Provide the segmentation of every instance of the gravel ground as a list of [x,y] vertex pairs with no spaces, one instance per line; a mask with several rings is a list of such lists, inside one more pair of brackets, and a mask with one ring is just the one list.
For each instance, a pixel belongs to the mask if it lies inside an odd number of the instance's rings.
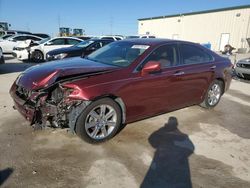
[[223,187],[227,188],[250,187],[250,99],[250,82],[236,79],[232,81],[231,88],[222,98],[218,106],[211,110],[206,110],[198,106],[194,106],[179,110],[127,125],[116,137],[106,143],[98,145],[92,145],[85,143],[66,129],[54,129],[48,128],[41,131],[34,131],[20,114],[12,108],[13,103],[8,93],[9,88],[19,73],[34,64],[30,63],[22,63],[10,57],[6,57],[6,64],[0,66],[0,171],[0,187],[117,187],[121,188],[148,187]]

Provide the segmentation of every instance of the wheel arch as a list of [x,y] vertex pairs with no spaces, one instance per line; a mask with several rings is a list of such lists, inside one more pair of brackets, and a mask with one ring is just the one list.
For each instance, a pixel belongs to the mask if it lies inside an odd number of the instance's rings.
[[32,57],[35,52],[39,52],[42,53],[44,59],[45,55],[42,50],[38,49],[34,49],[31,53]]
[[214,79],[220,81],[223,85],[222,90],[223,88],[222,94],[224,94],[225,90],[225,82],[223,78],[219,77],[218,77]]
[[35,49],[33,52],[33,53],[37,51],[41,52],[43,55],[44,57],[44,55],[43,51],[39,49]]
[[90,101],[94,101],[105,98],[110,98],[116,102],[119,106],[121,108],[122,116],[122,123],[125,124],[126,120],[126,106],[124,102],[121,97],[111,94],[107,94],[103,95],[96,97]]

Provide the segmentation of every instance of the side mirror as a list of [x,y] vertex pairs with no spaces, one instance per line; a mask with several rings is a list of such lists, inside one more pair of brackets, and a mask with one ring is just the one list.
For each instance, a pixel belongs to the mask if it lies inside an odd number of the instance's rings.
[[161,66],[160,62],[156,61],[151,61],[147,62],[145,66],[143,68],[141,72],[141,74],[142,76],[147,75],[152,73],[156,73],[161,71]]

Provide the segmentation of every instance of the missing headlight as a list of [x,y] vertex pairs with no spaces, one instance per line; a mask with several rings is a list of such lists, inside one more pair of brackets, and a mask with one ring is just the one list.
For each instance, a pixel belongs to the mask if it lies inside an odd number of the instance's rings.
[[58,87],[52,91],[51,96],[51,100],[56,103],[58,103],[62,100],[64,95],[63,90],[61,87]]
[[51,100],[55,103],[59,103],[65,98],[72,92],[72,89],[66,88],[64,88],[60,86],[56,87],[51,93]]

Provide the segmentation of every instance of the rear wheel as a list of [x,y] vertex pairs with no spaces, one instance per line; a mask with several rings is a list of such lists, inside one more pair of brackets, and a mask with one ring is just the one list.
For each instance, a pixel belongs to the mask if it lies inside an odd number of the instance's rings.
[[0,57],[0,64],[4,64],[5,63],[4,56]]
[[36,62],[40,62],[44,61],[44,56],[42,52],[40,51],[34,51],[32,55],[32,60]]
[[0,64],[4,64],[5,63],[3,54],[2,49],[1,47],[0,50]]
[[207,92],[204,100],[204,101],[199,105],[205,108],[212,108],[216,106],[218,104],[223,93],[223,83],[221,81],[217,80],[216,80],[214,81],[213,81],[209,88]]
[[119,106],[116,102],[111,99],[107,98],[105,98],[93,102],[85,109],[79,117],[76,124],[76,134],[84,140],[90,143],[98,143],[103,142],[113,137],[118,131],[121,125],[121,110]]

